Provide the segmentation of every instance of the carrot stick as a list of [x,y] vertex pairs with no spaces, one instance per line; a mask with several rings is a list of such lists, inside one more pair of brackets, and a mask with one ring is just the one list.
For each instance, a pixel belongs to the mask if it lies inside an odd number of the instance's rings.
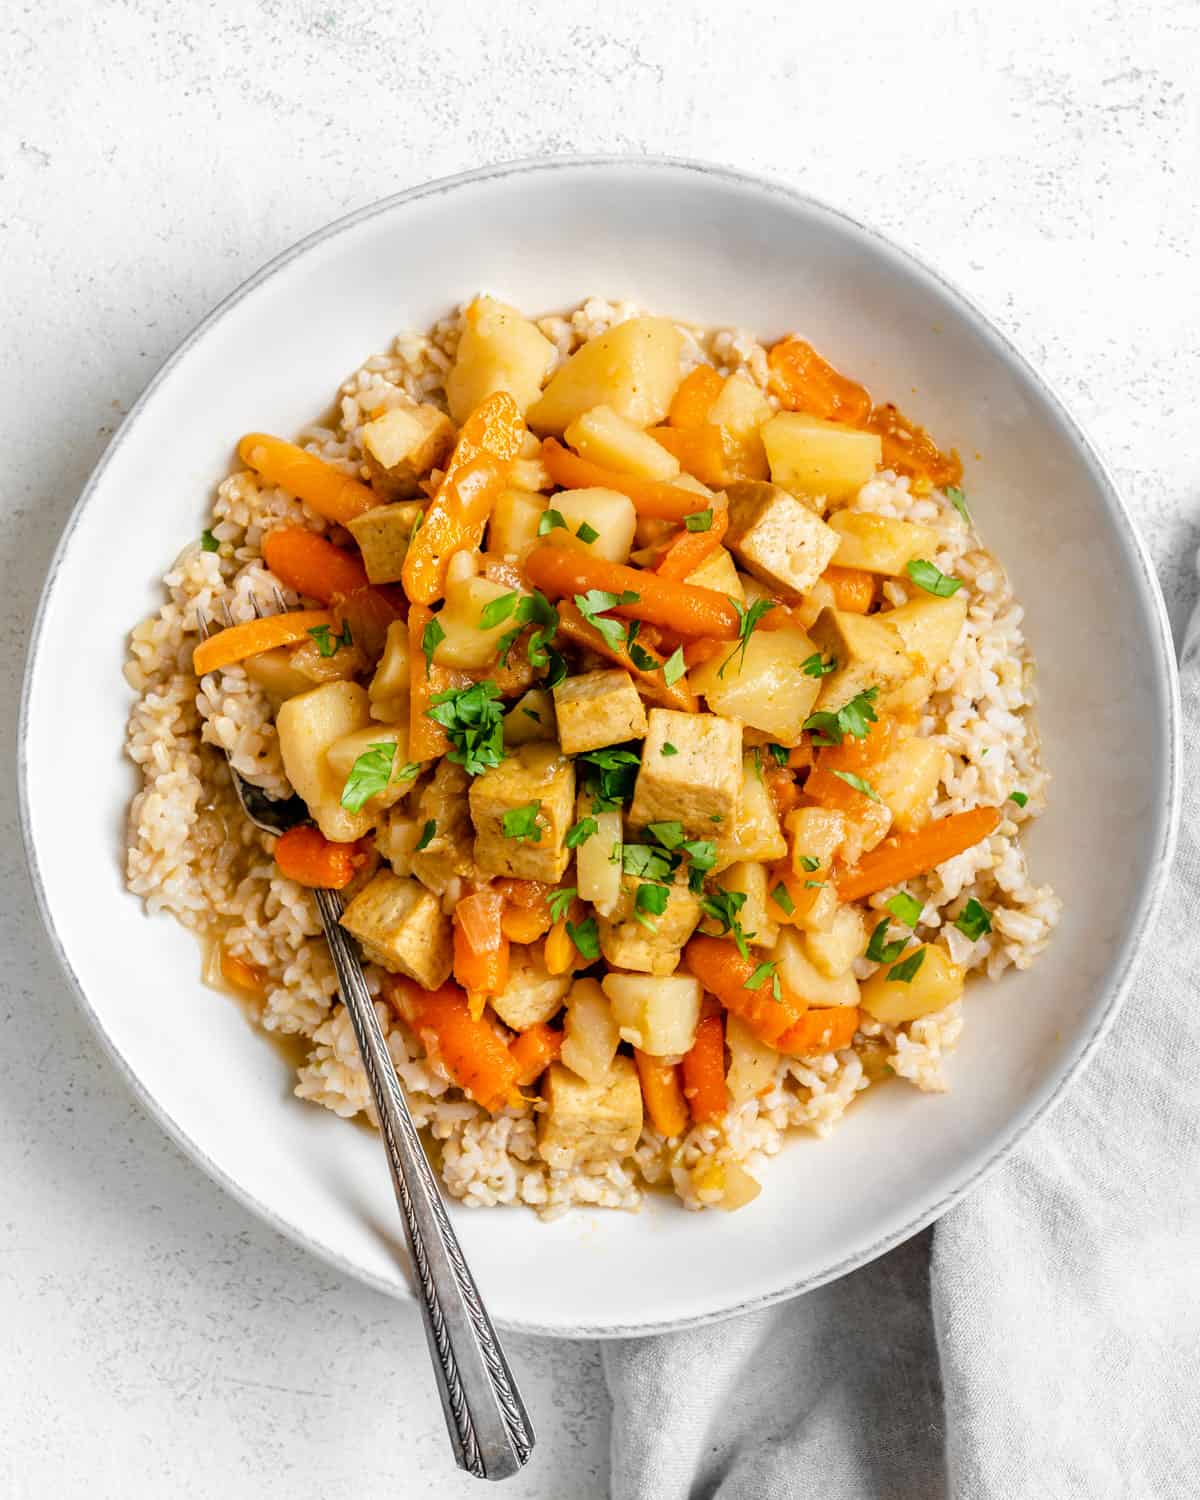
[[874,599],[876,577],[863,570],[832,565],[822,574],[822,579],[832,590],[836,609],[844,612],[866,614]]
[[336,843],[325,839],[318,829],[309,825],[299,825],[282,834],[276,844],[274,854],[277,865],[285,877],[309,888],[344,889],[369,857],[363,843]]
[[518,1069],[516,1083],[518,1087],[528,1087],[535,1083],[551,1062],[555,1061],[560,1053],[563,1041],[563,1032],[540,1022],[532,1025],[518,1035],[509,1043],[509,1052]]
[[858,1026],[859,1010],[854,1006],[834,1006],[810,1009],[775,1043],[779,1051],[792,1055],[815,1055],[840,1050],[850,1046]]
[[681,1067],[684,1095],[688,1100],[691,1116],[695,1123],[701,1124],[723,1116],[728,1110],[728,1095],[725,1072],[724,1024],[721,1015],[712,1015],[699,1020],[692,1048],[682,1057]]
[[509,940],[503,933],[501,925],[503,898],[496,890],[483,889],[459,900],[454,910],[453,956],[454,979],[467,990],[473,1014],[481,1014],[485,998],[499,993],[507,983],[509,968]]
[[546,438],[542,446],[542,461],[553,482],[564,488],[604,487],[625,494],[633,503],[640,516],[681,523],[685,516],[703,507],[704,497],[672,483],[644,479],[612,470],[575,455],[552,438]]
[[727,504],[713,504],[711,526],[707,531],[693,532],[685,530],[674,539],[655,570],[659,577],[670,580],[682,581],[719,548],[728,527],[729,517]]
[[243,437],[238,445],[238,456],[269,484],[283,489],[296,496],[325,518],[343,524],[379,504],[380,497],[366,485],[346,475],[319,457],[293,444],[266,434],[252,433]]
[[843,872],[836,882],[839,898],[845,902],[854,901],[927,872],[968,849],[991,834],[1000,823],[1000,809],[993,807],[978,807],[929,822],[918,830],[887,839],[863,856],[857,865]]
[[753,991],[745,987],[746,980],[751,978],[757,965],[753,959],[743,959],[733,942],[698,934],[690,940],[685,951],[686,967],[727,1009],[740,1016],[761,1040],[771,1045],[806,1012],[806,1003],[781,984],[781,999],[775,1000],[770,979]]
[[806,342],[797,338],[787,338],[774,345],[768,353],[771,386],[785,407],[810,413],[822,418],[859,426],[865,423],[871,411],[871,398],[864,387],[842,375],[826,361]]
[[712,366],[700,364],[690,371],[677,389],[670,406],[668,421],[672,427],[686,429],[700,426],[706,422],[712,407],[724,387],[725,381]]
[[624,643],[613,647],[582,615],[572,600],[561,600],[557,606],[562,634],[569,640],[586,647],[624,667],[634,678],[642,695],[655,703],[684,712],[697,712],[699,707],[698,700],[688,687],[685,676],[668,687],[660,668],[665,657],[656,648],[640,637],[638,643],[659,666],[654,669],[644,669],[634,663]]
[[193,652],[193,670],[198,677],[267,650],[304,641],[312,629],[335,624],[332,614],[324,609],[290,612],[253,620],[229,627],[198,643]]
[[581,546],[543,542],[530,553],[524,564],[530,582],[554,598],[585,593],[594,588],[619,595],[627,591],[636,596],[633,602],[613,606],[616,613],[657,624],[684,636],[700,636],[730,640],[738,638],[739,616],[732,602],[718,591],[660,578],[655,574],[596,556]]
[[358,559],[314,532],[298,527],[285,527],[268,533],[262,544],[263,555],[269,569],[287,587],[327,605],[337,596],[343,596],[367,586],[368,582],[364,568]]
[[455,1084],[471,1095],[482,1107],[492,1112],[504,1106],[517,1084],[518,1066],[506,1043],[487,1021],[471,1015],[465,995],[457,985],[448,983],[435,991],[426,991],[399,976],[389,976],[391,983],[385,982],[385,993],[401,995],[401,1010],[430,1051],[432,1046]]
[[463,426],[444,477],[425,514],[424,523],[410,541],[403,565],[402,580],[406,594],[413,602],[428,605],[444,595],[447,565],[451,556],[462,549],[479,549],[487,522],[496,501],[506,486],[526,428],[514,398],[505,391],[497,391],[480,403]]
[[446,754],[451,746],[445,730],[427,715],[433,696],[448,689],[467,687],[472,679],[460,672],[426,662],[422,652],[422,638],[426,625],[435,618],[432,611],[423,605],[413,604],[410,609],[408,620],[410,675],[410,703],[409,756],[416,761],[427,761]]
[[634,1057],[646,1111],[654,1128],[667,1139],[682,1135],[687,1128],[689,1113],[680,1079],[678,1067],[634,1048]]

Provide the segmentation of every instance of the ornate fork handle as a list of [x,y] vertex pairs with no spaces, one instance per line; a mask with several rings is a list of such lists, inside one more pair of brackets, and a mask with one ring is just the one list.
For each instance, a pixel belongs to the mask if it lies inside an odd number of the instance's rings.
[[462,1253],[407,1104],[370,997],[357,953],[340,925],[341,899],[334,891],[317,890],[317,902],[345,1004],[352,1023],[377,1110],[435,1369],[444,1413],[459,1466],[477,1477],[498,1480],[514,1475],[527,1462],[534,1444],[534,1432],[494,1329]]

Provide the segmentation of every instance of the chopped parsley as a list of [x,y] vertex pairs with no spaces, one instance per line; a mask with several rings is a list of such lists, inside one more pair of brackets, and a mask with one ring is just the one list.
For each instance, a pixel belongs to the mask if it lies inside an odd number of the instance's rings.
[[215,552],[219,550],[220,544],[211,529],[206,528],[202,531],[200,542],[201,549],[205,552]]
[[519,594],[514,591],[497,597],[484,606],[480,614],[477,628],[481,630],[491,630],[512,615],[517,605]]
[[562,920],[567,910],[577,895],[577,888],[570,887],[560,889],[552,893],[548,899],[548,908],[553,922]]
[[580,524],[575,533],[577,537],[585,543],[590,544],[599,538],[599,532],[587,522],[585,521]]
[[886,938],[890,920],[885,917],[873,930],[867,947],[865,956],[869,961],[881,964],[891,963],[900,957],[908,941],[907,935],[889,942]]
[[574,849],[585,842],[598,832],[598,821],[593,817],[588,816],[579,820],[568,830],[564,841],[567,848]]
[[687,671],[682,647],[677,647],[675,651],[663,666],[663,676],[667,687],[673,686]]
[[627,649],[631,660],[636,668],[647,673],[657,671],[662,664],[647,650],[630,639],[627,643]]
[[744,661],[750,638],[768,612],[775,607],[775,601],[768,599],[758,599],[747,608],[731,597],[727,596],[737,613],[739,621],[739,632],[734,649],[722,664],[718,671],[718,677],[723,679],[726,670],[735,657],[739,657],[738,671],[740,672]]
[[776,743],[769,743],[767,749],[779,767],[786,767],[788,762],[790,752],[787,747]]
[[434,653],[437,647],[446,637],[444,629],[438,620],[434,618],[427,622],[422,632],[421,643],[421,648],[426,664],[426,679],[430,676]]
[[755,935],[745,933],[738,916],[747,899],[745,893],[719,888],[700,900],[701,912],[721,925],[721,935],[731,934],[742,958],[748,958],[748,938]]
[[541,842],[542,831],[537,819],[541,810],[541,802],[536,800],[507,811],[502,816],[502,831],[506,838],[533,843]]
[[415,763],[406,763],[394,770],[398,747],[394,741],[385,741],[370,745],[367,751],[357,757],[346,780],[340,799],[342,806],[353,812],[359,812],[368,800],[384,790],[392,780],[412,780],[419,774],[421,767]]
[[945,490],[945,494],[966,524],[971,525],[971,518],[968,511],[965,494],[961,488],[956,486],[948,486]]
[[647,830],[666,850],[673,850],[679,847],[684,841],[684,831],[682,823],[678,821],[665,821],[647,824]]
[[924,904],[907,892],[902,890],[888,900],[885,904],[887,909],[898,920],[914,930],[920,920]]
[[414,847],[414,852],[420,852],[429,846],[437,831],[437,820],[431,819],[425,822],[421,834]]
[[584,594],[574,594],[574,601],[584,619],[596,629],[611,649],[618,650],[626,644],[626,628],[619,620],[607,617],[604,612],[620,605],[635,603],[641,598],[637,593],[627,590],[618,595],[606,590],[593,589]]
[[557,509],[549,508],[540,516],[537,527],[537,536],[543,537],[556,528],[569,529],[563,516]]
[[871,784],[855,773],[836,769],[831,773],[853,788],[877,803],[881,803],[882,800]]
[[671,757],[679,754],[678,749],[672,742],[664,742],[660,752],[663,757]]
[[576,949],[584,959],[594,960],[600,956],[600,949],[597,923],[594,916],[590,916],[578,924],[566,922],[566,931]]
[[1009,792],[1007,800],[1011,801],[1023,809],[1027,804],[1029,799],[1027,794],[1018,790],[1014,790]]
[[585,790],[592,798],[595,813],[614,810],[631,799],[640,763],[640,756],[631,750],[606,747],[579,756],[577,761],[585,767]]
[[992,923],[989,911],[976,899],[972,896],[954,922],[955,927],[971,941],[976,941],[984,935],[992,931]]
[[771,898],[779,908],[788,915],[792,915],[795,910],[795,905],[784,883],[780,881],[770,893]]
[[778,1003],[782,1003],[782,989],[780,980],[776,970],[776,961],[766,961],[758,966],[744,983],[744,989],[755,991],[762,987],[769,977],[771,981],[771,990],[773,999]]
[[485,680],[464,689],[453,689],[434,695],[425,715],[444,728],[453,746],[446,756],[450,761],[462,765],[469,775],[475,775],[500,764],[503,758],[503,712],[499,690],[493,681]]
[[810,873],[816,871],[820,866],[821,861],[815,856],[804,854],[797,856],[797,861],[803,870]]
[[713,521],[713,513],[712,508],[689,514],[684,517],[684,526],[688,532],[697,533],[707,532],[711,529]]
[[682,858],[654,845],[625,843],[622,850],[622,868],[625,875],[657,882],[670,881]]
[[805,720],[802,728],[813,733],[813,743],[818,746],[840,745],[847,735],[861,739],[866,738],[870,731],[870,723],[878,721],[874,705],[879,692],[878,686],[872,685],[856,695],[835,712],[819,711],[812,714]]
[[522,708],[522,714],[535,722],[541,723],[541,714],[536,710],[529,707]]
[[763,781],[761,748],[757,745],[753,747],[752,756],[756,778],[760,783]]
[[645,883],[638,887],[635,897],[635,916],[654,931],[658,930],[653,925],[644,920],[645,916],[660,916],[666,909],[670,894],[669,887],[655,883]]
[[344,621],[341,633],[335,636],[329,624],[309,628],[308,632],[316,642],[319,655],[323,658],[330,658],[342,647],[349,647],[354,644],[349,621]]
[[925,947],[919,947],[901,962],[890,969],[887,976],[888,980],[910,984],[922,965],[927,951]]
[[962,580],[942,573],[932,562],[924,559],[915,559],[908,562],[905,570],[910,579],[919,587],[932,595],[939,597],[950,597],[962,587]]
[[803,886],[807,889],[822,889],[826,887],[827,882],[818,880],[806,879]]
[[802,663],[801,669],[804,674],[816,678],[820,678],[833,672],[837,667],[837,660],[833,657],[823,658],[819,651],[813,654]]

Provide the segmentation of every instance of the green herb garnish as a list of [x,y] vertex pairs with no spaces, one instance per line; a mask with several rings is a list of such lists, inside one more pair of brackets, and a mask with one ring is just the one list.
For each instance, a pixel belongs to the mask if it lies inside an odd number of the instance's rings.
[[816,678],[820,678],[833,672],[837,667],[837,660],[833,656],[823,660],[821,653],[818,651],[805,660],[801,668],[803,674]]
[[445,729],[452,746],[446,757],[451,761],[462,765],[469,775],[475,775],[500,764],[503,758],[503,712],[499,690],[493,681],[485,680],[464,689],[453,689],[434,695],[431,707],[425,711],[427,716]]
[[950,597],[962,587],[962,580],[942,573],[932,562],[924,559],[914,559],[906,564],[906,572],[909,578],[923,590],[937,597]]
[[729,891],[723,888],[719,888],[700,900],[701,912],[721,925],[721,934],[731,934],[741,956],[748,959],[748,939],[756,934],[745,932],[738,916],[747,899],[745,893]]
[[420,852],[427,847],[435,836],[437,831],[437,820],[431,819],[425,822],[419,838],[414,847],[414,852]]
[[924,961],[927,949],[921,946],[902,961],[888,971],[887,979],[903,983],[911,983]]
[[913,929],[918,925],[924,904],[905,891],[900,891],[889,899],[885,904],[887,909],[899,921]]
[[497,597],[484,606],[481,611],[477,628],[481,630],[491,630],[512,615],[517,605],[519,595],[515,591]]
[[359,812],[368,800],[384,790],[392,780],[412,780],[420,773],[421,767],[415,763],[406,763],[394,771],[398,747],[395,741],[374,743],[355,760],[344,785],[340,800],[342,806],[353,812]]
[[585,521],[580,524],[575,533],[577,537],[585,543],[590,544],[599,538],[599,532],[587,522]]
[[667,908],[670,892],[667,886],[655,883],[645,883],[638,887],[635,897],[635,911],[660,916]]
[[541,841],[542,831],[538,823],[538,816],[541,810],[541,804],[538,800],[507,811],[502,816],[502,830],[505,837],[525,842],[536,843]]
[[200,541],[201,549],[205,552],[215,552],[219,550],[220,544],[211,529],[206,528],[202,531]]
[[537,710],[527,707],[522,709],[522,714],[535,722],[541,723],[541,715]]
[[768,751],[779,767],[786,767],[788,762],[790,752],[787,747],[776,743],[772,743],[767,746]]
[[560,889],[552,893],[548,899],[548,908],[553,922],[559,922],[577,895],[577,888],[571,887]]
[[626,643],[626,628],[620,621],[608,617],[603,613],[619,605],[637,603],[640,597],[637,593],[626,590],[619,595],[605,590],[593,589],[584,594],[574,594],[574,601],[584,619],[599,632],[610,649],[618,650]]
[[316,642],[319,655],[323,658],[330,658],[342,647],[348,648],[354,644],[349,621],[345,620],[340,634],[336,635],[332,634],[330,625],[323,625],[309,628],[308,632]]
[[594,917],[590,916],[581,923],[573,924],[569,920],[566,924],[566,931],[573,944],[583,958],[594,961],[600,954],[597,922]]
[[866,738],[870,731],[870,723],[878,721],[874,704],[879,692],[878,686],[872,685],[856,695],[835,712],[819,711],[812,714],[805,720],[802,727],[813,734],[813,743],[818,746],[840,745],[847,734],[858,739]]
[[1028,803],[1028,795],[1021,791],[1015,790],[1009,792],[1007,800],[1011,801],[1023,809]]
[[632,797],[640,762],[639,755],[629,750],[606,747],[580,755],[577,759],[585,768],[585,789],[593,800],[593,813],[615,810]]
[[624,873],[633,877],[658,882],[669,881],[681,861],[681,857],[656,846],[644,844],[624,843],[622,850],[622,868]]
[[775,601],[768,599],[755,600],[747,609],[731,596],[727,596],[737,613],[739,621],[739,632],[734,649],[722,664],[718,671],[718,677],[723,679],[726,670],[735,657],[739,657],[738,672],[741,670],[751,636],[767,613],[775,607]]
[[711,508],[701,511],[692,513],[684,516],[684,524],[687,532],[700,533],[711,530],[713,519],[713,512]]
[[803,870],[811,873],[817,870],[820,866],[821,861],[817,857],[806,854],[802,854],[797,857],[798,862]]
[[569,529],[563,515],[557,510],[549,507],[539,518],[537,529],[537,536],[543,537],[556,528]]
[[679,847],[684,841],[684,831],[682,823],[678,821],[666,821],[648,824],[646,829],[666,850],[673,850]]
[[954,922],[955,927],[971,941],[976,941],[984,935],[992,931],[992,923],[990,913],[978,900],[972,896]]
[[772,900],[788,915],[792,915],[795,910],[795,904],[782,880],[770,893]]
[[660,752],[663,757],[670,757],[679,754],[677,747],[670,742],[664,742]]
[[873,930],[865,954],[868,960],[879,964],[890,963],[898,959],[908,942],[907,935],[891,942],[885,941],[889,925],[889,919],[885,917]]
[[959,486],[948,486],[944,492],[963,520],[970,526],[971,520],[967,507],[965,493]]
[[870,783],[854,773],[835,769],[832,774],[845,782],[845,783],[877,803],[881,803],[882,800]]
[[687,670],[682,647],[678,647],[663,665],[663,675],[665,683],[668,687],[672,686],[683,676]]
[[435,617],[427,622],[422,632],[421,643],[421,648],[426,664],[426,679],[430,676],[434,653],[437,647],[446,637],[444,629]]
[[567,848],[575,849],[593,836],[598,830],[598,824],[596,818],[588,816],[579,820],[568,829],[564,842]]

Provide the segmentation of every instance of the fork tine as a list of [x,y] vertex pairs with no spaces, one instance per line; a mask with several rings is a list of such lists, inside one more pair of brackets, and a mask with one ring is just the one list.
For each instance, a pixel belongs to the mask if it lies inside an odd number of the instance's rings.
[[196,615],[197,627],[202,639],[208,639],[211,632],[209,622],[206,613],[201,610],[197,610]]
[[260,619],[264,618],[264,611],[257,594],[251,594],[251,602],[256,618]]
[[281,590],[276,584],[273,591],[274,593],[274,598],[280,613],[284,613],[288,612],[288,607]]
[[226,599],[222,601],[222,610],[227,627],[233,627],[234,621],[228,600]]

